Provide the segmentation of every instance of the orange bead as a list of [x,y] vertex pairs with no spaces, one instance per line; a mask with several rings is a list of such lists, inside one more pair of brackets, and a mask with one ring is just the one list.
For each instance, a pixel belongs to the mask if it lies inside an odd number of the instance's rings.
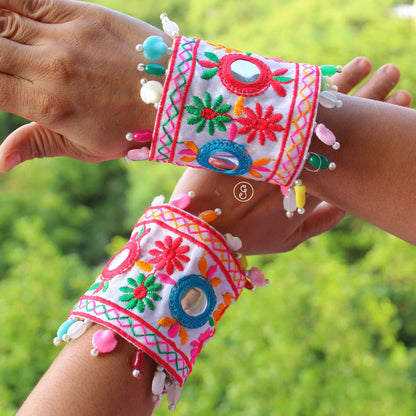
[[209,223],[213,222],[218,216],[216,212],[213,210],[208,210],[199,214],[199,218]]

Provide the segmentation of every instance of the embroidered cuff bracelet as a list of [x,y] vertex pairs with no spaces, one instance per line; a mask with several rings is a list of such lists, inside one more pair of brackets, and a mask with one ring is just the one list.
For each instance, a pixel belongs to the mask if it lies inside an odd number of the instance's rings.
[[[296,202],[296,198],[290,196],[295,190],[294,185],[307,160],[315,169],[335,169],[335,165],[322,155],[308,152],[313,133],[325,143],[338,150],[339,144],[331,131],[321,124],[317,126],[315,122],[319,103],[327,108],[340,107],[343,103],[328,89],[335,89],[329,77],[342,69],[329,65],[320,66],[270,59],[254,53],[245,53],[191,37],[181,36],[175,31],[172,51],[156,36],[149,37],[139,48],[148,59],[152,59],[153,44],[158,45],[160,52],[172,54],[164,86],[156,81],[158,88],[154,88],[153,81],[142,81],[141,95],[144,102],[155,103],[158,109],[154,131],[141,131],[127,134],[128,139],[148,143],[152,134],[151,148],[131,150],[126,160],[150,160],[198,168],[204,168],[228,174],[241,176],[290,188],[289,197]],[[155,74],[149,65],[140,64],[139,69]],[[302,214],[304,206],[297,204],[295,208]],[[298,202],[304,199],[301,190]],[[154,59],[159,59],[162,55],[154,54]],[[155,94],[148,94],[148,86]],[[166,15],[162,15],[162,22],[166,21]]]
[[[247,273],[239,262],[238,255],[231,250],[227,241],[236,248],[240,248],[239,239],[228,235],[224,237],[205,221],[188,213],[177,207],[183,203],[177,198],[171,205],[158,205],[148,208],[136,224],[128,242],[107,264],[96,281],[74,306],[69,318],[61,327],[55,340],[55,345],[79,337],[91,321],[105,326],[109,330],[97,332],[93,339],[93,355],[112,351],[117,346],[116,333],[138,348],[132,360],[134,376],[139,377],[144,352],[160,366],[155,375],[153,393],[156,399],[171,387],[177,389],[185,383],[203,346],[215,333],[216,325],[225,311],[239,296],[246,285],[251,289],[253,285],[262,286],[265,282],[261,272],[255,268]],[[179,394],[176,390],[171,394],[177,398]],[[177,400],[172,399],[171,406],[175,405]]]

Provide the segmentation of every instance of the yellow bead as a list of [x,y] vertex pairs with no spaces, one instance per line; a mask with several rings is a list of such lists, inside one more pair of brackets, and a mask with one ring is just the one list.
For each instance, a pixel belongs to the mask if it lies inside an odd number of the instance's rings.
[[296,200],[296,204],[298,208],[302,208],[305,206],[306,196],[306,186],[304,185],[297,185],[295,186]]
[[240,254],[238,258],[239,263],[242,269],[245,270],[246,270],[248,266],[248,262],[246,256],[244,254]]
[[213,222],[218,216],[216,212],[213,210],[208,210],[199,214],[199,218],[209,223]]

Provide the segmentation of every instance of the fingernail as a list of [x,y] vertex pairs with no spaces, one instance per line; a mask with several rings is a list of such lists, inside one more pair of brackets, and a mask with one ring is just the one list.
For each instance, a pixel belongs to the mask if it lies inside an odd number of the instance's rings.
[[22,162],[22,159],[19,153],[17,152],[13,152],[15,153],[11,153],[7,158],[6,163],[6,170],[9,171],[15,167],[17,165]]
[[393,80],[397,80],[400,75],[399,71],[396,66],[390,64],[386,64],[383,68],[386,74]]

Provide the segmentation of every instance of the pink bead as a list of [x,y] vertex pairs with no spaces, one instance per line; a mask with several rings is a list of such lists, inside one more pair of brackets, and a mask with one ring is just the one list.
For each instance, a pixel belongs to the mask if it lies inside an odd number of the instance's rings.
[[315,130],[315,133],[320,140],[324,143],[330,146],[334,145],[335,141],[336,143],[336,138],[332,131],[328,129],[325,125],[321,124],[318,124]]
[[268,281],[261,270],[255,267],[251,268],[248,273],[248,278],[255,287],[260,287],[268,285]]
[[289,187],[285,186],[281,185],[283,186],[280,186],[281,192],[283,196],[284,194],[284,196],[288,193]]
[[108,353],[114,350],[117,344],[117,341],[115,337],[115,333],[113,331],[106,329],[108,330],[98,330],[94,335],[92,339],[92,344],[95,349],[100,353]]
[[187,194],[180,194],[175,196],[170,200],[170,204],[175,206],[176,207],[181,209],[185,209],[190,205],[191,201],[191,199],[189,195]]
[[127,152],[127,160],[132,160],[137,161],[146,160],[148,159],[150,154],[150,150],[146,147],[144,147],[140,149],[133,149]]
[[153,132],[149,130],[138,130],[133,133],[133,140],[140,143],[147,142],[151,141],[152,139]]

